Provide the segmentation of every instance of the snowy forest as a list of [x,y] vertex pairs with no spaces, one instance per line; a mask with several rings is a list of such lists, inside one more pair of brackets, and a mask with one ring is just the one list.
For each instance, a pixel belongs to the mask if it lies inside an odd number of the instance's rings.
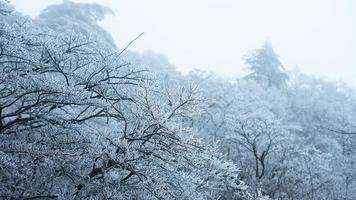
[[285,69],[271,43],[267,42],[256,49],[251,49],[244,59],[247,75],[233,80],[228,80],[202,70],[196,70],[184,75],[162,55],[157,53],[140,53],[130,50],[130,43],[124,49],[116,46],[111,35],[98,24],[106,14],[112,12],[109,8],[94,4],[67,2],[47,7],[35,18],[28,17],[15,10],[10,1],[0,0],[0,199],[9,200],[69,200],[73,199],[106,200],[112,199],[145,200],[171,199],[198,200],[356,200],[356,89],[345,83],[328,81],[299,72]]

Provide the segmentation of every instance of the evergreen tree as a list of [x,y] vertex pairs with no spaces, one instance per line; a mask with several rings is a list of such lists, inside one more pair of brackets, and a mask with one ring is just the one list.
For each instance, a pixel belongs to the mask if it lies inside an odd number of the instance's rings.
[[270,43],[266,42],[262,47],[250,53],[245,59],[245,64],[247,64],[248,68],[251,73],[247,77],[248,79],[252,79],[260,83],[269,87],[273,86],[280,87],[286,84],[288,77],[283,66],[279,60],[277,55],[274,51]]

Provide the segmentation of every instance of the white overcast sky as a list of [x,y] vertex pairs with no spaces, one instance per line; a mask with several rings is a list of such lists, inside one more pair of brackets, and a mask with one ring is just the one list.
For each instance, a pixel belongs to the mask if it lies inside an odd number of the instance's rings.
[[[115,12],[115,16],[109,16],[101,23],[104,28],[110,32],[119,47],[123,47],[139,34],[145,32],[143,36],[132,45],[130,49],[139,51],[152,50],[166,55],[171,62],[177,66],[179,70],[186,72],[195,68],[209,70],[221,75],[230,77],[238,75],[243,67],[242,57],[249,51],[259,47],[264,41],[269,40],[287,69],[293,69],[297,66],[302,72],[335,80],[343,80],[356,85],[356,0],[173,0],[72,0],[76,2],[93,2],[107,6]],[[21,12],[34,17],[47,5],[61,3],[63,0],[11,0],[12,4]]]

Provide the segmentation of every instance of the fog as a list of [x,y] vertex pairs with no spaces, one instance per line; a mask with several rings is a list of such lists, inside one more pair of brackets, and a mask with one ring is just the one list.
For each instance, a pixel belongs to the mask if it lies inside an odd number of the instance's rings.
[[0,200],[248,200],[356,200],[356,146],[355,23],[355,2],[343,0],[288,1],[284,0],[252,1],[165,1],[161,0],[143,1],[38,1],[0,0]]
[[[298,69],[306,73],[332,80],[342,80],[352,84],[356,84],[356,22],[356,2],[352,0],[302,0],[296,1],[274,0],[269,1],[249,0],[224,0],[220,1],[208,0],[198,0],[192,1],[186,0],[174,1],[156,0],[148,1],[132,0],[128,1],[118,0],[74,0],[74,2],[95,2],[109,7],[115,12],[114,16],[108,16],[101,22],[102,26],[112,34],[117,46],[123,47],[142,32],[146,33],[129,48],[139,51],[151,50],[166,55],[171,63],[177,66],[179,70],[185,73],[194,69],[208,70],[223,76],[231,78],[241,75],[244,67],[242,58],[252,49],[258,48],[267,40],[271,42],[284,66],[289,70]],[[12,0],[13,3],[18,10],[32,16],[37,15],[46,5],[61,3],[61,0]]]

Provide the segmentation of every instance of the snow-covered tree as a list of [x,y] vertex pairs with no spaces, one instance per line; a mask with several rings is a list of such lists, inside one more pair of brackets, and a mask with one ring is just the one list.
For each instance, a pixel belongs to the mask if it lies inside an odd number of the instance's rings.
[[247,56],[246,62],[251,73],[247,77],[229,81],[201,71],[196,71],[186,75],[181,75],[163,55],[150,52],[141,54],[116,48],[109,34],[97,24],[110,10],[101,6],[67,1],[63,4],[50,6],[34,19],[22,16],[4,1],[0,0],[0,199],[218,199],[255,200],[280,199],[333,200],[337,199],[352,200],[356,193],[355,133],[356,95],[354,88],[343,84],[329,82],[293,72],[287,75],[269,43]]
[[67,32],[70,30],[83,35],[86,37],[95,37],[99,39],[101,43],[107,45],[108,47],[115,48],[115,44],[113,39],[111,35],[98,24],[99,21],[103,20],[105,16],[109,14],[113,14],[113,11],[106,7],[97,4],[79,3],[73,2],[69,0],[64,0],[62,4],[55,5],[51,5],[46,8],[35,18],[34,22],[43,27],[48,27],[48,28],[57,32]]
[[280,87],[285,85],[288,79],[288,77],[283,66],[279,60],[277,55],[274,51],[270,43],[266,42],[262,47],[254,51],[247,55],[245,59],[245,63],[247,66],[250,73],[246,78],[255,80],[260,83],[269,87],[273,86],[276,87]]
[[203,101],[199,93],[198,85],[160,84],[150,79],[144,70],[136,69],[120,58],[120,52],[114,51],[104,43],[77,32],[58,33],[45,27],[39,27],[29,19],[13,14],[21,23],[2,23],[0,39],[0,95],[0,149],[1,159],[0,176],[1,180],[0,189],[1,198],[10,199],[103,199],[216,199],[227,195],[234,198],[249,198],[245,185],[238,178],[238,168],[229,161],[220,160],[218,152],[198,140],[191,128],[185,125],[190,116],[197,113]]

